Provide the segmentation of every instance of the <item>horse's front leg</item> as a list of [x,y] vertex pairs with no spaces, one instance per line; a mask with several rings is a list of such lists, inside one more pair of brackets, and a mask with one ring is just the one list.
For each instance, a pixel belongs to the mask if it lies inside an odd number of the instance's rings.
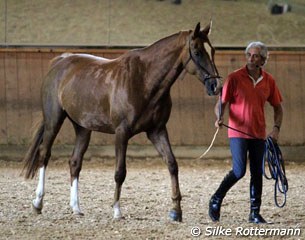
[[120,199],[122,185],[125,179],[126,175],[126,155],[128,140],[128,133],[127,128],[121,126],[116,129],[115,146],[116,163],[115,172],[114,179],[115,177],[116,186],[115,190],[113,207],[114,213],[114,219],[121,219],[122,215],[119,201]]
[[164,128],[156,130],[151,131],[147,133],[148,138],[149,138],[163,158],[168,167],[169,173],[170,173],[172,189],[172,196],[173,206],[170,212],[169,216],[172,220],[181,222],[182,221],[181,196],[178,177],[178,165],[176,160],[173,154],[170,143],[168,137],[167,129],[164,126]]

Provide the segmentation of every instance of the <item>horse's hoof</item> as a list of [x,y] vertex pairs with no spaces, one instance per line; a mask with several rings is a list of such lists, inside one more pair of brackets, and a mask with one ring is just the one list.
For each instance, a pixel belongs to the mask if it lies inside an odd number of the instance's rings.
[[33,204],[35,203],[32,203],[32,208],[34,213],[37,214],[41,214],[42,212],[42,207],[37,207]]
[[74,209],[73,214],[75,216],[81,216],[79,217],[84,216],[84,215],[85,214],[80,211],[75,211]]
[[113,217],[115,220],[119,220],[122,219],[122,214],[119,206],[114,206],[114,213]]
[[123,217],[121,213],[119,212],[120,213],[115,212],[113,218],[115,220],[121,220]]
[[177,210],[171,210],[169,214],[170,219],[173,221],[182,222],[182,213],[180,212],[175,211]]
[[41,214],[42,213],[42,209],[38,208],[35,208],[33,205],[33,209],[32,207],[34,213],[37,214]]
[[121,217],[113,217],[114,222],[115,221],[119,221],[125,219],[122,215]]

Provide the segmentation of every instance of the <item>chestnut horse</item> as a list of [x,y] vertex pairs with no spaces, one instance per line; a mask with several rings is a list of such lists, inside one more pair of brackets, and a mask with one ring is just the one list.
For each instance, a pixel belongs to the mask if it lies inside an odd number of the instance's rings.
[[43,117],[35,134],[31,145],[24,159],[25,164],[24,168],[26,178],[33,178],[39,169],[39,180],[36,192],[36,197],[33,201],[33,208],[37,213],[41,213],[45,191],[45,173],[51,153],[51,147],[66,117],[72,122],[76,135],[75,146],[69,163],[71,180],[70,205],[74,214],[82,215],[79,203],[78,188],[79,176],[82,166],[83,157],[88,147],[92,130],[115,135],[115,147],[116,165],[114,178],[116,183],[113,206],[114,218],[118,219],[122,217],[119,203],[122,185],[126,176],[126,152],[129,139],[140,132],[146,132],[147,136],[167,164],[171,179],[173,207],[170,212],[170,219],[182,222],[181,197],[178,178],[178,166],[170,145],[166,124],[170,116],[172,104],[170,94],[171,87],[184,69],[189,73],[196,76],[205,86],[209,95],[218,95],[221,83],[214,61],[214,55],[215,51],[208,38],[210,30],[210,23],[202,30],[199,22],[194,30],[183,31],[164,38],[147,47],[129,51],[115,59],[107,59],[87,54],[64,54],[52,60],[49,71],[43,81],[41,93]]

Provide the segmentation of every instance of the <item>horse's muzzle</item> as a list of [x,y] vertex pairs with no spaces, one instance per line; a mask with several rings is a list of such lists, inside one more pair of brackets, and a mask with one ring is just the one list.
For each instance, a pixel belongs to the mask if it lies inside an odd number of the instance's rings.
[[205,85],[207,89],[207,92],[209,96],[218,95],[220,92],[221,87],[222,89],[222,84],[221,77],[219,76],[207,76],[204,80]]

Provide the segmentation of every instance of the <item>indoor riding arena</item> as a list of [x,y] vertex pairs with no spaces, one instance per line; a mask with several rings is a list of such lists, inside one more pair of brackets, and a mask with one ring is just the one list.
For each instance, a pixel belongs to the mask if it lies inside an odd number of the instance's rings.
[[[87,0],[30,0],[26,1],[0,0],[0,235],[0,239],[178,239],[305,239],[304,189],[305,185],[305,46],[305,4],[303,0],[242,0]],[[267,224],[249,223],[250,203],[250,178],[249,159],[245,176],[232,187],[222,202],[220,221],[212,221],[209,215],[209,202],[225,175],[231,170],[232,162],[227,127],[216,129],[215,105],[219,98],[221,87],[229,74],[247,64],[245,49],[251,41],[261,41],[267,45],[269,53],[268,62],[261,68],[273,76],[282,96],[283,116],[275,155],[265,157],[263,184],[260,212]],[[273,130],[275,118],[272,106],[267,102],[264,109],[267,135]],[[228,107],[224,111],[223,123],[228,124]],[[277,160],[271,164],[270,158]]]

